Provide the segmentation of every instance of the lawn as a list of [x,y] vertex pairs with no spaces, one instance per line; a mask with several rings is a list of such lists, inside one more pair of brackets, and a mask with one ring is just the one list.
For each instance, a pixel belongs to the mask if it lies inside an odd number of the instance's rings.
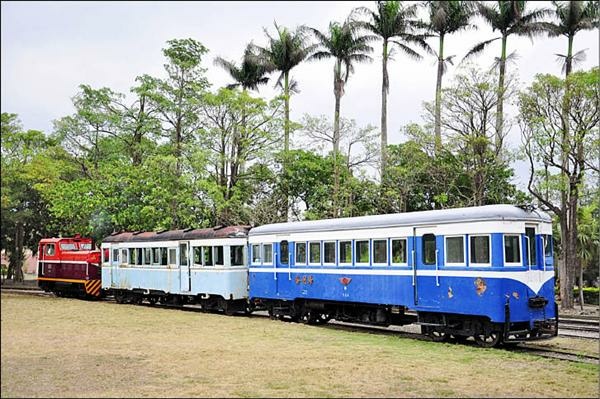
[[448,397],[598,397],[598,366],[540,358],[532,355],[462,345],[442,344],[387,335],[355,332],[276,321],[258,317],[226,316],[103,302],[90,302],[71,299],[1,294],[1,397],[8,397],[250,397]]

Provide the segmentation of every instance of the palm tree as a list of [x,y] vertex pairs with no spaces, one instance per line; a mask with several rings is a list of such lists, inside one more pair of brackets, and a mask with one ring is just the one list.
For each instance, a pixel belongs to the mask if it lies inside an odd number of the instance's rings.
[[544,24],[538,21],[548,15],[551,11],[547,9],[540,9],[529,11],[526,10],[528,1],[510,1],[497,1],[496,4],[489,4],[485,2],[476,3],[478,14],[492,27],[493,31],[499,30],[500,36],[481,42],[472,48],[463,59],[465,59],[480,53],[491,43],[497,40],[501,39],[501,56],[497,58],[495,63],[499,68],[498,93],[498,100],[496,120],[496,149],[498,151],[502,144],[503,118],[503,107],[505,84],[506,61],[514,58],[513,54],[507,56],[507,38],[512,35],[532,37],[545,31]]
[[428,1],[430,20],[428,27],[431,31],[436,33],[439,39],[439,49],[436,55],[438,61],[435,104],[435,148],[436,152],[440,151],[442,146],[441,135],[441,100],[442,78],[446,70],[446,63],[452,64],[453,55],[444,58],[444,42],[445,36],[454,33],[467,29],[476,28],[475,25],[470,24],[470,20],[474,13],[473,1],[462,1],[452,0],[450,1]]
[[319,60],[331,58],[335,59],[333,78],[333,83],[335,102],[333,140],[334,174],[333,210],[334,216],[338,215],[337,203],[339,188],[339,171],[337,159],[339,154],[340,134],[340,108],[341,98],[344,93],[344,88],[350,76],[354,71],[354,64],[372,61],[369,55],[373,50],[368,44],[369,41],[376,40],[375,36],[359,34],[357,24],[349,19],[342,24],[335,22],[329,24],[328,32],[324,33],[314,28],[306,28],[306,30],[314,35],[317,41],[317,49],[307,60]]
[[425,40],[426,35],[415,33],[416,29],[424,25],[419,21],[415,19],[417,12],[417,4],[405,7],[398,1],[378,1],[376,12],[364,7],[356,8],[353,13],[366,15],[369,20],[358,22],[361,27],[383,39],[382,60],[382,83],[381,130],[381,175],[383,175],[385,168],[387,141],[387,96],[389,92],[389,80],[387,68],[388,61],[391,57],[394,45],[406,55],[413,59],[419,60],[423,57],[409,46],[414,44],[427,51],[431,51]]
[[585,59],[585,49],[573,54],[573,43],[575,35],[582,30],[590,30],[599,27],[599,3],[596,1],[573,1],[561,2],[553,1],[555,15],[558,20],[557,23],[548,22],[543,24],[545,27],[550,37],[566,36],[568,40],[567,55],[557,54],[560,58],[564,59],[563,67],[566,77],[570,75],[573,65]]
[[266,66],[259,63],[251,53],[251,43],[245,49],[241,64],[239,66],[234,62],[226,60],[221,57],[216,57],[214,61],[215,65],[219,66],[226,70],[234,80],[235,82],[226,86],[229,88],[242,87],[243,91],[250,90],[258,90],[259,86],[268,82],[269,78],[264,75],[268,74],[270,71]]
[[290,79],[290,71],[296,66],[306,59],[316,47],[307,43],[305,31],[305,27],[301,26],[294,31],[291,31],[284,27],[281,27],[275,23],[277,35],[274,37],[270,35],[266,29],[264,31],[268,39],[268,43],[266,47],[262,47],[251,44],[249,45],[251,53],[258,63],[271,71],[281,71],[277,81],[277,85],[282,86],[284,94],[284,111],[285,115],[284,128],[284,149],[287,154],[289,147],[289,143],[290,125],[289,121]]

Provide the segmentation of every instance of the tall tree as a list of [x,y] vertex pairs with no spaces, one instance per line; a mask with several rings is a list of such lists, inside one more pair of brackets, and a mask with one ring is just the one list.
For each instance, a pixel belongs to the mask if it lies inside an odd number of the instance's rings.
[[284,27],[281,27],[275,23],[276,35],[272,37],[265,28],[264,32],[267,37],[268,42],[266,47],[262,47],[250,44],[251,53],[256,57],[258,63],[270,71],[279,71],[280,74],[277,81],[277,85],[282,86],[284,97],[284,114],[285,119],[284,132],[284,150],[289,151],[290,122],[289,117],[289,108],[291,86],[290,75],[291,70],[302,62],[311,54],[315,47],[307,42],[307,40],[304,27],[299,27],[295,31],[291,31]]
[[567,54],[557,54],[560,58],[564,59],[563,67],[563,71],[567,77],[572,71],[573,65],[585,59],[585,50],[578,51],[573,55],[573,48],[574,38],[577,33],[583,30],[590,30],[599,27],[599,3],[596,1],[553,1],[554,8],[553,12],[558,22],[548,22],[543,24],[547,31],[550,37],[566,36],[567,40]]
[[[600,173],[599,160],[591,154],[597,154],[598,144],[598,125],[600,121],[600,113],[597,104],[600,93],[600,72],[597,67],[590,71],[573,73],[565,81],[552,75],[538,75],[531,87],[521,94],[519,102],[521,129],[523,133],[524,149],[530,165],[529,191],[547,208],[557,215],[560,223],[561,239],[561,260],[559,268],[561,307],[565,309],[573,307],[572,291],[574,283],[574,276],[578,266],[577,248],[578,226],[578,211],[581,187],[587,172]],[[537,171],[540,164],[551,173],[548,177]],[[564,97],[568,97],[569,111],[564,113]],[[569,136],[564,135],[566,125],[569,125]],[[545,190],[551,191],[554,195],[546,196]],[[559,198],[558,203],[552,199]]]
[[387,97],[389,90],[388,61],[392,59],[394,46],[409,57],[416,60],[422,59],[421,55],[410,46],[415,45],[427,51],[431,51],[425,40],[426,35],[419,34],[418,29],[424,24],[416,18],[418,7],[417,5],[404,6],[400,1],[378,1],[376,12],[365,7],[361,7],[354,10],[357,14],[367,15],[367,21],[359,22],[360,26],[382,39],[382,82],[381,93],[382,97],[381,114],[381,172],[383,176],[386,160],[387,136]]
[[435,119],[434,123],[435,135],[435,146],[436,152],[440,151],[442,146],[441,133],[441,114],[442,78],[447,68],[447,64],[452,64],[453,55],[449,56],[444,56],[444,45],[446,36],[463,30],[475,28],[477,27],[469,23],[474,14],[474,9],[473,2],[469,1],[462,1],[453,0],[449,1],[427,1],[430,19],[428,26],[429,30],[435,33],[439,40],[439,47],[436,56],[438,61],[437,70],[436,90],[435,101]]
[[250,90],[258,90],[259,86],[267,83],[269,79],[266,75],[271,71],[263,64],[260,63],[256,58],[252,56],[251,50],[252,48],[250,43],[246,48],[240,65],[238,65],[234,62],[226,60],[221,57],[215,58],[214,64],[226,70],[234,81],[235,82],[226,86],[230,88],[242,87],[243,91]]
[[546,9],[527,10],[528,1],[502,0],[492,4],[485,2],[476,3],[478,12],[485,22],[491,26],[493,31],[499,30],[500,36],[481,42],[473,47],[464,58],[466,59],[472,56],[480,53],[491,43],[497,40],[501,40],[501,52],[500,57],[496,59],[495,65],[499,68],[498,85],[498,101],[496,117],[496,147],[500,147],[502,143],[501,139],[503,130],[504,114],[504,100],[506,67],[507,61],[515,58],[514,52],[507,56],[507,38],[512,35],[532,37],[541,34],[545,31],[544,25],[540,20],[550,14],[550,10]]
[[339,154],[340,136],[340,108],[341,98],[345,91],[345,87],[350,75],[354,70],[354,63],[367,62],[372,60],[368,54],[374,50],[367,44],[376,37],[362,34],[358,31],[358,25],[352,21],[347,19],[342,25],[332,21],[329,25],[328,31],[324,33],[314,28],[307,28],[316,38],[318,47],[308,60],[319,60],[331,58],[335,59],[333,71],[333,90],[335,99],[334,118],[333,141],[334,170],[333,217],[339,216],[338,196],[339,190],[339,169],[337,159]]

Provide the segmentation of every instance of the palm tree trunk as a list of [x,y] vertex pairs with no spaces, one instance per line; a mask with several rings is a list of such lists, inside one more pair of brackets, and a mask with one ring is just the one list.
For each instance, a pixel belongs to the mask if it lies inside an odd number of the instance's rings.
[[290,98],[289,93],[289,71],[284,72],[284,119],[285,117],[284,124],[284,151],[287,153],[289,150],[289,137],[290,133],[289,112],[289,102]]
[[507,36],[503,35],[502,40],[502,51],[499,66],[498,96],[497,112],[496,121],[495,152],[499,154],[502,143],[503,121],[503,105],[505,86],[504,88],[505,82],[506,54],[506,48]]
[[334,92],[335,102],[334,121],[333,144],[334,168],[334,182],[333,205],[333,217],[339,217],[339,197],[339,175],[338,160],[340,136],[340,107],[342,86],[343,82],[341,78],[341,63],[338,59],[336,63],[334,73]]
[[442,147],[441,130],[441,91],[442,87],[443,65],[444,61],[443,54],[443,49],[444,35],[440,34],[439,44],[437,76],[436,89],[435,116],[435,148],[436,156],[440,152]]
[[381,88],[382,95],[381,118],[381,178],[383,179],[385,172],[387,157],[386,151],[387,149],[387,96],[389,88],[389,80],[387,68],[388,54],[388,44],[386,39],[384,39],[383,46],[382,71],[382,90]]
[[565,78],[566,78],[571,74],[572,70],[572,56],[573,42],[574,36],[570,35],[568,38],[568,49],[567,56],[565,62],[566,62],[565,67]]
[[[571,72],[572,64],[571,55],[572,57],[572,37],[569,37],[568,44],[568,49],[566,61],[566,73],[565,84],[562,107],[562,125],[561,150],[561,183],[568,186],[569,177],[566,172],[569,165],[569,146],[570,140],[569,109],[570,105],[568,99],[569,88],[568,77]],[[568,292],[570,301],[563,305],[561,301],[561,307],[570,309],[573,308],[572,297],[572,287],[575,280],[574,269],[571,264],[576,260],[576,250],[570,248],[571,244],[568,240],[568,245],[564,246],[564,251],[563,258],[566,260],[563,266],[565,270],[564,273],[568,278],[569,285],[565,288]],[[563,237],[570,237],[570,231],[574,226],[570,224],[569,209],[569,199],[568,188],[564,187],[561,191],[561,207],[565,216],[569,230]]]

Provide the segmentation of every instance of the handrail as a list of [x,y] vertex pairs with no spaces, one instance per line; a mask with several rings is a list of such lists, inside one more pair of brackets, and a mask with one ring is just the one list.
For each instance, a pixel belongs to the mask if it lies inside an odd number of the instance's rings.
[[412,281],[412,286],[415,286],[416,282],[415,280],[416,270],[416,264],[415,251],[414,249],[410,252],[412,252],[413,268]]
[[436,286],[440,287],[439,280],[439,271],[438,258],[438,254],[439,250],[437,248],[435,251],[435,257],[436,275]]

